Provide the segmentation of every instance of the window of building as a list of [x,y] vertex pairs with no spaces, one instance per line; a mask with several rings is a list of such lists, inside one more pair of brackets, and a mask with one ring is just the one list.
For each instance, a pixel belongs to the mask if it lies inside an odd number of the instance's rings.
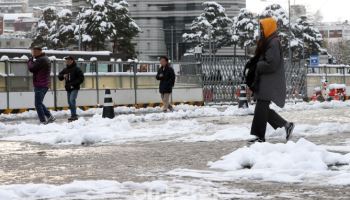
[[147,50],[151,50],[151,45],[148,41],[147,46]]

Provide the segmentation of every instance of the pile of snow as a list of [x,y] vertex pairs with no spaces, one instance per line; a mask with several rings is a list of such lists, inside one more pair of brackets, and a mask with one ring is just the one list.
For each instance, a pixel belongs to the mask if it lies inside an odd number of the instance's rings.
[[8,185],[0,186],[0,199],[28,200],[47,199],[88,199],[92,200],[103,199],[135,199],[139,200],[162,199],[184,200],[199,199],[249,199],[256,198],[261,194],[257,193],[250,193],[243,189],[228,188],[222,184],[205,181],[187,180],[188,181],[180,180],[164,181],[160,180],[149,182],[138,183],[132,182],[128,182],[120,183],[116,181],[99,180],[97,181],[75,181],[71,183],[62,185],[36,184],[26,184]]
[[289,142],[285,144],[280,144],[260,143],[247,147],[240,148],[225,156],[221,160],[214,162],[207,162],[211,170],[174,169],[166,174],[184,177],[191,177],[214,181],[223,182],[234,181],[244,179],[293,183],[307,183],[321,185],[350,185],[350,153],[346,154],[335,153],[327,151],[324,147],[316,145],[304,139],[300,139],[297,143]]
[[273,104],[271,107],[277,111],[283,111],[281,112],[290,111],[295,111],[312,110],[329,109],[346,108],[350,107],[350,101],[331,101],[329,102],[302,102],[294,104],[290,103],[285,105],[284,109],[283,107],[282,109],[277,106]]
[[[143,108],[137,109],[134,107],[115,107],[115,114],[147,114],[142,117],[139,116],[135,117],[139,120],[146,120],[151,118],[155,118],[159,120],[176,119],[184,118],[203,117],[228,116],[239,116],[250,115],[254,113],[255,106],[251,106],[247,109],[239,109],[238,106],[229,106],[225,105],[221,106],[193,106],[184,104],[180,105],[174,106],[174,110],[178,112],[164,114],[162,113],[151,113],[154,112],[160,112],[162,111],[160,107],[150,108]],[[272,105],[271,108],[272,108],[279,112],[299,111],[312,110],[331,109],[346,108],[350,107],[350,101],[332,101],[330,102],[310,102],[290,103],[286,104],[285,108],[280,108],[276,105]],[[17,120],[33,118],[37,118],[37,115],[35,111],[29,111],[24,113],[16,114],[0,114],[0,120],[12,120],[17,119]],[[97,114],[100,115],[103,113],[101,108],[90,109],[86,111],[79,110],[77,111],[80,116],[88,116]],[[58,118],[70,115],[69,111],[52,111],[53,115]],[[134,116],[130,116],[131,119]]]
[[[132,122],[141,121],[152,121],[167,120],[180,119],[202,117],[228,116],[241,116],[251,114],[253,113],[253,108],[245,109],[240,109],[236,106],[228,107],[225,111],[221,111],[217,108],[209,107],[205,106],[203,107],[187,105],[179,105],[173,107],[176,112],[168,113],[161,113],[161,107],[149,108],[142,108],[138,109],[134,107],[118,107],[114,109],[116,114],[122,115],[123,116],[117,116],[121,119],[127,119]],[[35,111],[30,111],[19,114],[0,114],[0,120],[7,120],[37,118],[37,115]],[[102,115],[102,111],[101,107],[96,109],[90,109],[86,111],[78,110],[78,115],[83,116]],[[62,117],[70,115],[69,111],[53,111],[52,114],[56,117]],[[129,114],[127,117],[123,115]],[[143,114],[145,115],[138,115]]]
[[307,172],[308,171],[324,171],[328,170],[328,167],[338,165],[350,164],[350,154],[344,156],[340,154],[328,152],[325,148],[316,145],[304,139],[300,139],[297,143],[289,142],[286,144],[257,143],[249,147],[244,147],[237,150],[230,154],[225,156],[220,160],[215,162],[209,163],[210,168],[214,169],[231,170],[249,169],[253,170],[257,169],[272,170],[299,170]]
[[9,61],[9,57],[5,55],[3,55],[0,59],[0,61]]
[[15,141],[26,141],[49,144],[55,145],[56,144],[83,145],[98,143],[120,143],[132,141],[145,141],[170,140],[175,137],[181,137],[192,134],[197,134],[208,131],[214,132],[216,127],[212,123],[201,124],[194,120],[183,120],[169,121],[165,123],[151,124],[146,123],[134,124],[120,118],[110,119],[103,119],[99,116],[95,116],[87,120],[81,118],[77,121],[70,123],[42,125],[22,123],[18,124],[6,124],[0,123],[1,132],[0,137],[2,140]]
[[114,181],[106,181],[102,180],[100,181],[76,181],[68,184],[62,185],[33,184],[21,184],[4,186],[0,186],[0,199],[32,200],[37,199],[61,199],[65,198],[74,199],[94,199],[98,198],[107,199],[120,197],[122,193],[134,191],[151,191],[157,193],[164,193],[167,189],[167,182],[158,181],[141,183],[137,183],[129,182],[121,183]]
[[[335,183],[342,184],[333,177],[340,174],[348,176],[350,171],[341,172],[341,171],[332,173],[329,167],[333,166],[346,165],[350,165],[350,153],[345,155],[329,152],[325,148],[316,145],[304,139],[300,139],[297,143],[289,142],[286,144],[279,144],[261,143],[255,144],[249,147],[244,147],[237,150],[228,155],[224,156],[221,160],[214,162],[208,162],[209,168],[230,171],[234,172],[238,178],[261,179],[269,181],[290,182],[301,182],[305,179],[312,177],[322,176],[329,176]],[[342,180],[342,183],[346,183],[350,179]]]
[[[23,123],[15,124],[10,124],[0,123],[1,132],[0,137],[2,140],[15,141],[27,141],[55,145],[74,145],[104,143],[121,143],[139,141],[173,141],[178,142],[241,141],[254,138],[250,134],[250,123],[236,124],[215,124],[211,122],[201,122],[195,119],[186,119],[189,112],[178,112],[178,114],[174,113],[161,113],[142,115],[120,115],[113,119],[103,119],[100,115],[96,115],[88,119],[81,118],[73,123],[68,123],[43,125]],[[349,132],[350,128],[350,123],[322,123],[317,125],[303,124],[297,124],[293,136],[308,136],[338,134],[345,134]],[[285,141],[285,130],[281,129],[275,130],[269,126],[266,135],[267,139],[274,138],[280,141]],[[164,119],[169,119],[165,122],[153,122]]]
[[329,87],[329,89],[346,89],[346,85],[344,84],[330,84]]

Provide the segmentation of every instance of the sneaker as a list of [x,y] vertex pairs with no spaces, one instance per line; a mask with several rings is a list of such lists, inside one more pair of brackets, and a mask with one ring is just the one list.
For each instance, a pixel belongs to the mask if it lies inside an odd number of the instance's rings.
[[56,118],[51,115],[47,120],[46,123],[47,124],[53,123],[56,119]]
[[257,138],[252,139],[248,141],[249,144],[260,143],[266,142],[265,141],[265,139],[256,137]]
[[290,123],[285,127],[286,133],[286,140],[288,141],[292,138],[292,134],[295,127],[295,124],[294,123]]

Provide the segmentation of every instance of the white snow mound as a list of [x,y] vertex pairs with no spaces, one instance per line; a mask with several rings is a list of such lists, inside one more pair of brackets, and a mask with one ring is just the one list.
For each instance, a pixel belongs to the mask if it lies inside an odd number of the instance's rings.
[[280,144],[262,143],[253,144],[249,147],[244,147],[237,150],[228,155],[224,156],[221,160],[214,162],[209,162],[210,168],[216,169],[220,169],[229,171],[233,171],[247,168],[254,170],[264,169],[279,170],[293,170],[314,171],[327,171],[330,165],[346,165],[350,164],[350,156],[337,153],[333,153],[326,150],[324,147],[318,146],[302,138],[297,143],[289,142],[286,144],[278,143]]

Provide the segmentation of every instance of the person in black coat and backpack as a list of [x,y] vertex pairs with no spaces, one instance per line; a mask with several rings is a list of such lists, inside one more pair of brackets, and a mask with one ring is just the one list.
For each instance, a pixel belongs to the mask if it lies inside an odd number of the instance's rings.
[[169,64],[169,60],[166,56],[162,56],[161,58],[160,56],[160,62],[161,66],[156,76],[156,79],[160,81],[159,87],[159,91],[161,94],[161,96],[163,104],[163,111],[167,113],[167,110],[173,111],[173,108],[170,103],[170,98],[175,82],[175,74],[174,70]]
[[67,120],[71,121],[74,121],[78,119],[78,116],[76,110],[76,101],[78,94],[79,89],[80,91],[80,85],[83,83],[84,79],[84,75],[82,71],[77,65],[73,57],[69,56],[65,58],[66,62],[66,68],[65,68],[59,73],[58,77],[60,81],[65,81],[65,88],[67,92],[67,98],[69,106],[71,113],[71,117]]
[[265,142],[265,135],[267,123],[269,123],[274,129],[281,128],[285,128],[287,142],[290,138],[294,128],[294,123],[288,122],[279,115],[273,110],[269,106],[272,102],[282,108],[284,107],[286,98],[286,85],[284,65],[284,61],[280,42],[278,38],[277,29],[277,21],[271,18],[260,19],[260,27],[261,33],[256,52],[256,56],[258,59],[255,71],[254,96],[257,101],[254,114],[254,118],[252,123],[251,132],[256,138],[250,141],[250,143],[259,142]]

